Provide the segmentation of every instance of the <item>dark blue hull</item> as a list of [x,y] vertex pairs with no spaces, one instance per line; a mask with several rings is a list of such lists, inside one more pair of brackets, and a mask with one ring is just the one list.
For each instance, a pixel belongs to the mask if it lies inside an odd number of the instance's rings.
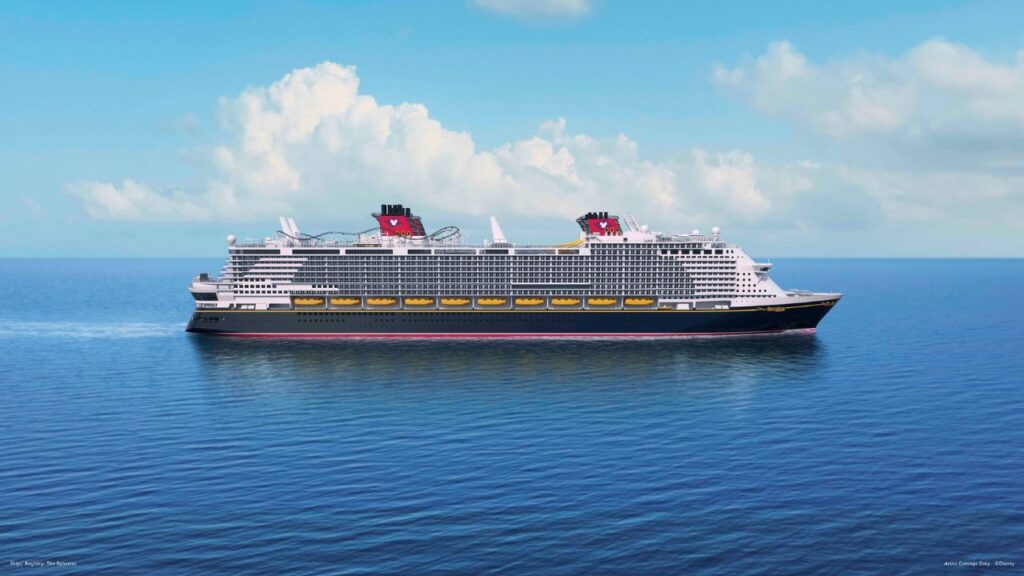
[[196,310],[186,329],[190,332],[218,335],[282,337],[458,337],[467,338],[490,337],[658,337],[763,333],[813,329],[838,300],[831,299],[807,304],[710,310],[679,311],[673,310],[614,311],[577,310],[573,311],[522,310],[486,311],[467,310],[463,311],[443,310],[421,311],[387,310],[376,311],[318,310],[300,311]]

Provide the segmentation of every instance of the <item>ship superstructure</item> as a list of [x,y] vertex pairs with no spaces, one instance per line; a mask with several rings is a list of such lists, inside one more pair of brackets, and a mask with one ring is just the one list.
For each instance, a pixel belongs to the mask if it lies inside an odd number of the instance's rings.
[[672,336],[782,331],[813,328],[842,295],[781,289],[770,277],[771,263],[755,261],[737,245],[723,241],[718,227],[706,235],[695,229],[687,235],[653,232],[631,215],[622,218],[603,212],[590,212],[577,219],[580,231],[577,239],[558,245],[521,245],[508,241],[495,218],[491,218],[492,240],[481,245],[463,244],[459,229],[449,226],[428,234],[420,217],[403,205],[383,205],[373,216],[378,226],[358,233],[303,234],[291,218],[281,218],[278,234],[259,241],[239,242],[229,236],[228,258],[218,279],[200,273],[189,288],[197,303],[189,331],[242,335],[425,336]]

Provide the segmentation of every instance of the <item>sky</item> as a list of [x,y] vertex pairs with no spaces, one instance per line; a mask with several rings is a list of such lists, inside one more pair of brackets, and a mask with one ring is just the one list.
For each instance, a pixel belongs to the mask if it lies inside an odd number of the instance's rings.
[[475,243],[489,236],[488,215],[498,216],[509,239],[521,243],[565,241],[578,236],[574,218],[586,211],[630,212],[653,229],[674,233],[721,226],[724,237],[763,257],[1023,257],[1024,242],[1024,2],[928,2],[631,2],[608,0],[489,0],[337,2],[6,2],[0,3],[0,225],[6,229],[0,257],[203,257],[224,255],[226,234],[258,239],[274,233],[278,215],[294,217],[305,232],[365,230],[382,202],[411,205],[430,230],[454,223]]

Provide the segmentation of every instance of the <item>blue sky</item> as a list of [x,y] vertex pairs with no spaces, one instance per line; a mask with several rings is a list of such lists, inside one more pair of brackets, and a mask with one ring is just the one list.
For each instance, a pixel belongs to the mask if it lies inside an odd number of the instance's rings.
[[0,256],[201,256],[222,254],[224,235],[262,236],[274,231],[278,212],[292,214],[306,230],[363,229],[371,223],[367,214],[382,201],[414,205],[431,228],[455,222],[478,241],[486,232],[486,214],[497,214],[513,241],[553,241],[575,236],[571,215],[578,210],[631,211],[657,229],[680,230],[719,225],[754,253],[781,256],[1024,256],[1024,27],[1024,4],[1017,2],[786,2],[782,3],[626,2],[574,0],[484,0],[440,2],[0,3],[0,201],[0,222],[8,231]]

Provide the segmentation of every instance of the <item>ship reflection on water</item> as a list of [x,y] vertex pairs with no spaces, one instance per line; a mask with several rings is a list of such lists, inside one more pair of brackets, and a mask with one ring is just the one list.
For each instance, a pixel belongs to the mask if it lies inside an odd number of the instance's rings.
[[692,392],[756,385],[759,380],[811,382],[827,356],[827,345],[812,334],[781,335],[670,340],[610,341],[579,340],[503,341],[417,341],[266,339],[244,339],[192,336],[192,346],[210,382],[226,382],[239,387],[258,386],[263,392],[290,390],[356,390],[363,386],[387,386],[393,389],[442,390],[455,388],[520,387],[536,392],[548,388],[562,390],[576,387],[593,392],[603,389],[681,386]]

